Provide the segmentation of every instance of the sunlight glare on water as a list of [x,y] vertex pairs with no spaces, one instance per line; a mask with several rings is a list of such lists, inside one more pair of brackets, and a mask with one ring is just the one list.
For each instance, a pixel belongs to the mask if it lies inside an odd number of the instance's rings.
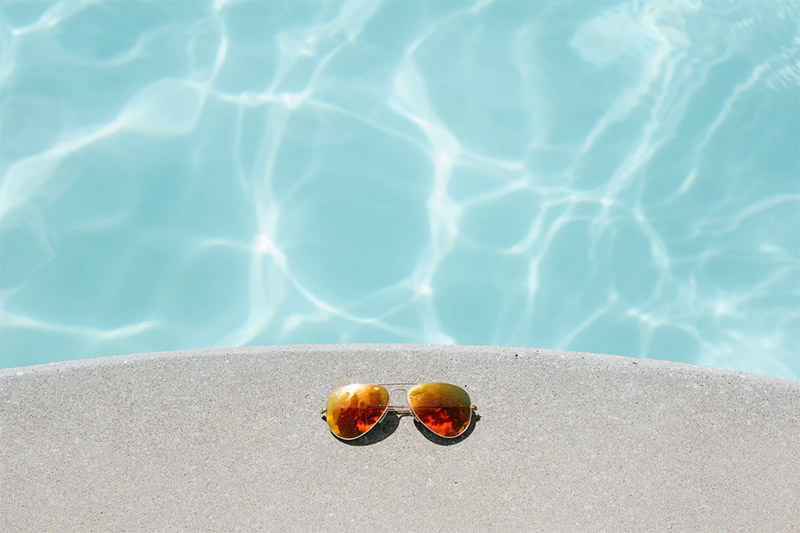
[[494,1],[255,1],[5,0],[0,8],[0,363],[5,367],[126,353],[258,344],[373,342],[448,343],[554,348],[666,359],[800,379],[800,7],[797,2],[632,1],[628,2]]

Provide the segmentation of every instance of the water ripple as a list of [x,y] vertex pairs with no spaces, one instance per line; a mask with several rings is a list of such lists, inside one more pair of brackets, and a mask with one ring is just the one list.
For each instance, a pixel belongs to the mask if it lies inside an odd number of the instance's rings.
[[0,361],[9,366],[131,352],[252,344],[362,342],[402,342],[522,345],[670,359],[800,379],[800,31],[799,3],[668,1],[585,3],[488,1],[472,2],[253,2],[230,0],[161,3],[133,0],[27,2],[11,0],[0,4]]

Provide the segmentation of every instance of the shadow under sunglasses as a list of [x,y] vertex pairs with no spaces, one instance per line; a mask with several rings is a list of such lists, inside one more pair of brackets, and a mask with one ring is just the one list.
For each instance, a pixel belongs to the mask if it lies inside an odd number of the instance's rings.
[[[383,420],[364,435],[354,440],[349,440],[339,439],[335,434],[331,433],[339,442],[352,446],[364,446],[374,444],[385,439],[397,430],[400,423],[401,418],[408,417],[412,418],[417,429],[430,441],[438,445],[447,446],[458,444],[468,437],[474,430],[476,422],[480,419],[480,415],[473,411],[469,426],[459,437],[449,438],[442,437],[433,432],[409,414],[400,414],[393,412],[389,412],[384,416]],[[327,421],[327,417],[323,414],[320,419]]]

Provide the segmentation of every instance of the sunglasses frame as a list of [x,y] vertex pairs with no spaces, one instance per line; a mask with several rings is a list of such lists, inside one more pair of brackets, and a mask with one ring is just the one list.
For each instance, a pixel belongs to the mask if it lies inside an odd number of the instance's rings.
[[[383,388],[388,391],[390,402],[392,393],[396,391],[402,391],[406,393],[406,399],[409,406],[387,405],[379,419],[365,432],[355,437],[348,438],[337,435],[331,430],[331,433],[337,438],[344,441],[352,441],[363,437],[382,422],[388,413],[391,412],[399,416],[411,416],[429,431],[438,437],[448,439],[453,439],[461,437],[468,429],[472,423],[473,419],[473,412],[477,412],[478,408],[475,404],[471,404],[469,409],[470,415],[468,422],[463,431],[454,436],[446,436],[438,434],[429,428],[418,416],[410,406],[409,392],[414,386],[421,385],[431,384],[440,382],[425,382],[421,383],[409,382],[399,382],[395,383],[354,383],[350,385],[363,385],[378,386]],[[457,387],[465,392],[469,397],[469,393],[462,387],[448,383],[442,383]],[[386,387],[394,387],[397,386],[407,386],[410,388],[395,388],[389,389]],[[327,416],[327,407],[319,412]],[[340,389],[336,388],[331,394]]]

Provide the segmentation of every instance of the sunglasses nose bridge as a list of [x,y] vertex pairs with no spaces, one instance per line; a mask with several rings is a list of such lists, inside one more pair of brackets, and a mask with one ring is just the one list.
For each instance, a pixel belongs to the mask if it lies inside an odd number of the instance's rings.
[[[398,407],[407,408],[407,390],[402,388],[394,388],[389,391],[390,397],[390,403]],[[402,398],[395,393],[402,392]],[[395,402],[396,399],[399,403]]]
[[399,415],[411,415],[412,413],[411,409],[407,402],[407,389],[403,388],[394,388],[389,391],[390,399],[394,399],[395,392],[403,392],[404,402],[402,402],[406,405],[396,403],[392,401],[391,403],[392,411]]

